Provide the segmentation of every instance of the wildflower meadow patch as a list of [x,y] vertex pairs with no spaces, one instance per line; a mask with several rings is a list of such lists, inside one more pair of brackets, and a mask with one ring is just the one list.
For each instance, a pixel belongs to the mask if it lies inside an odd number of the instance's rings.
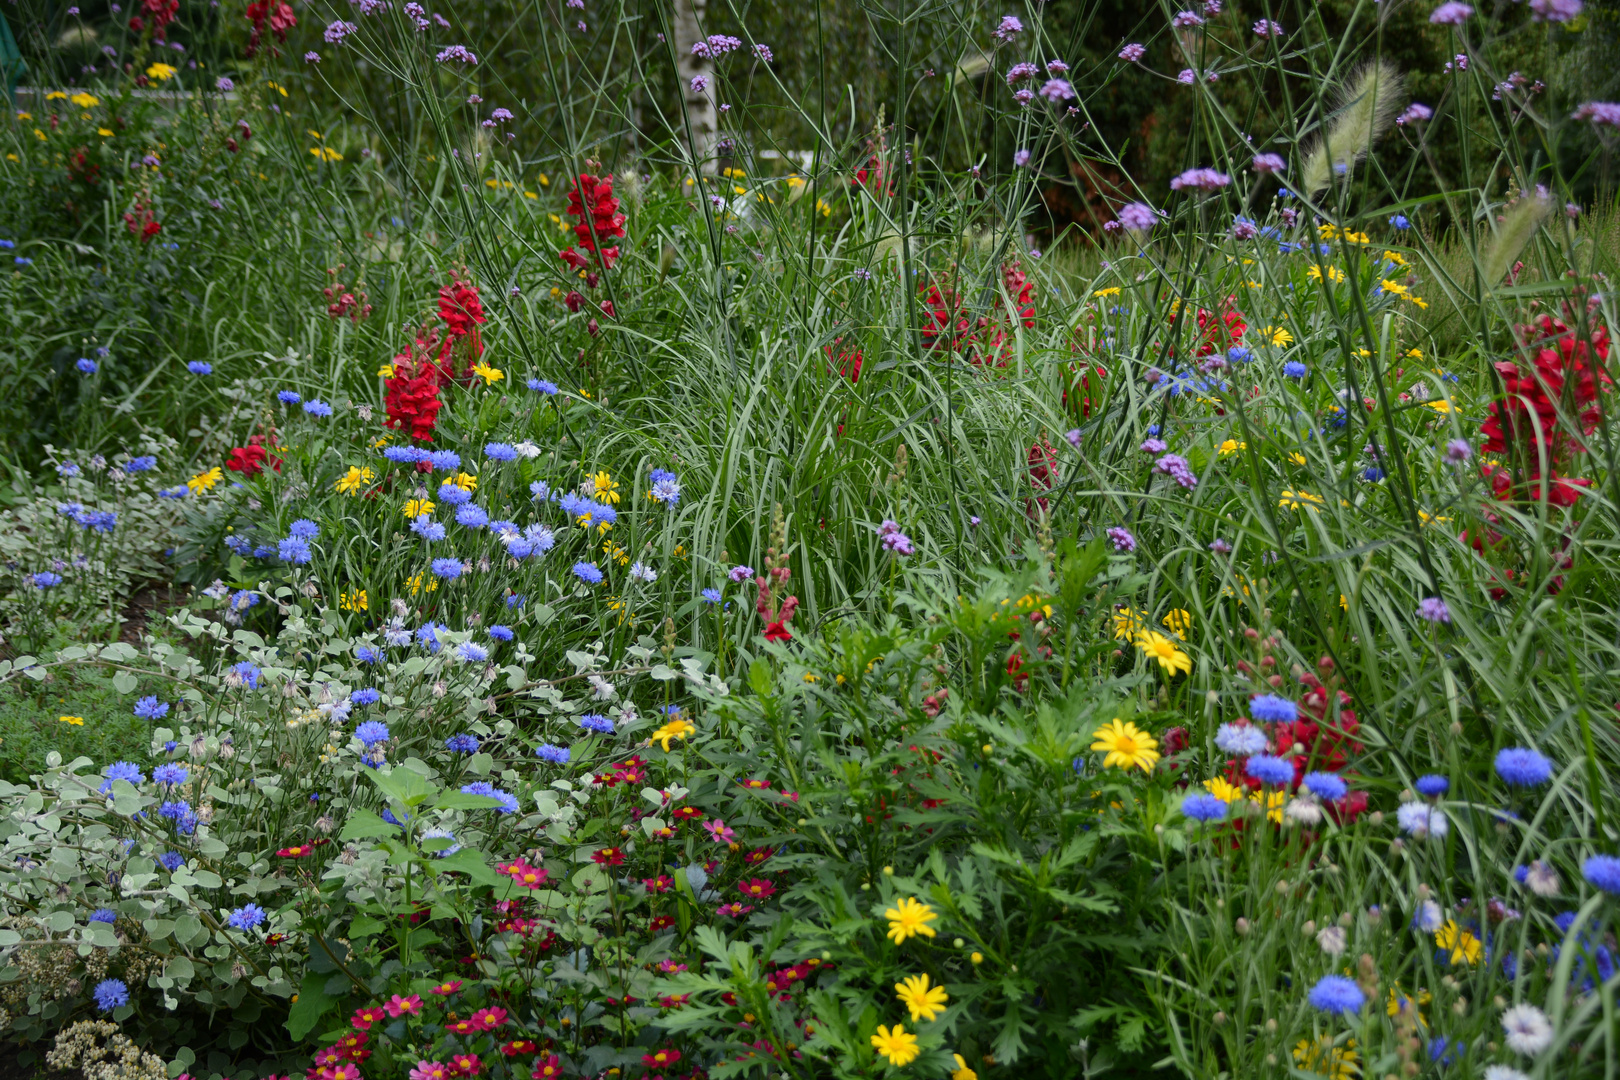
[[1616,239],[1612,19],[1591,0],[1467,3],[886,5],[543,5],[151,1],[88,8],[10,5],[0,218],[0,454],[0,1036],[23,1075],[259,1080],[1141,1077],[1613,1078],[1620,899],[1620,608],[1612,344]]

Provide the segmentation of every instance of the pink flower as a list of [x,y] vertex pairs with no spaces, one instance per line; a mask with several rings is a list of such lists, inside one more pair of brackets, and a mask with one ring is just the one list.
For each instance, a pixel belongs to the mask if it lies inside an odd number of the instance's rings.
[[1580,14],[1584,6],[1582,0],[1530,0],[1530,7],[1534,21],[1561,22],[1570,22]]
[[1253,33],[1261,38],[1282,37],[1285,33],[1282,26],[1273,20],[1261,19],[1253,25]]
[[1133,43],[1125,45],[1118,54],[1120,59],[1133,63],[1139,61],[1145,53],[1145,46],[1139,43]]
[[1286,168],[1286,162],[1281,156],[1271,153],[1262,153],[1254,156],[1252,166],[1254,172],[1262,174],[1274,174],[1284,172]]
[[1613,127],[1620,127],[1620,103],[1588,102],[1579,107],[1571,118],[1579,120],[1589,120],[1595,125],[1607,125]]
[[1208,168],[1193,168],[1185,171],[1171,181],[1170,186],[1172,190],[1190,189],[1212,191],[1228,186],[1231,181],[1230,175]]
[[421,998],[417,995],[413,994],[406,998],[396,994],[383,1006],[390,1017],[396,1018],[407,1013],[414,1016],[420,1015],[423,1005]]
[[735,832],[725,824],[723,820],[718,818],[711,822],[704,822],[702,827],[710,834],[717,843],[730,843],[735,841]]
[[409,1080],[449,1080],[453,1074],[448,1066],[439,1062],[430,1062],[422,1059],[409,1073]]
[[1412,102],[1397,119],[1396,123],[1403,126],[1407,124],[1432,119],[1432,109],[1422,103]]

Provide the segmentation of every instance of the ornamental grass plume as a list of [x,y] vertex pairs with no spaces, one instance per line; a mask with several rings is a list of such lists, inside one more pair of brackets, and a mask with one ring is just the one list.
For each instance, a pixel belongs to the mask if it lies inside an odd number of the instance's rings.
[[1327,134],[1307,152],[1299,189],[1311,195],[1326,189],[1337,175],[1347,176],[1354,166],[1369,154],[1373,145],[1391,126],[1399,110],[1403,92],[1404,78],[1398,69],[1380,58],[1359,68],[1346,85],[1331,116],[1325,120]]
[[1538,190],[1534,193],[1524,193],[1506,209],[1490,243],[1480,256],[1481,280],[1487,288],[1493,289],[1514,283],[1508,279],[1509,272],[1520,255],[1552,212],[1555,204]]

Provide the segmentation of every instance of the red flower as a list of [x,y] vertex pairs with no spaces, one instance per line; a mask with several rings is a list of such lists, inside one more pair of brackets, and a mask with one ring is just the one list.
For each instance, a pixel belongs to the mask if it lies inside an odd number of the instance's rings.
[[599,255],[604,269],[611,269],[619,254],[619,248],[597,248],[602,241],[624,237],[627,218],[620,210],[620,202],[613,194],[611,173],[598,178],[589,174],[581,174],[569,194],[566,213],[575,219],[574,230],[579,248]]
[[742,782],[743,787],[753,790],[763,789],[768,790],[770,786],[770,782],[765,780],[757,779],[748,779]]
[[650,920],[648,927],[649,933],[656,933],[669,928],[675,925],[675,919],[671,916],[666,915],[662,916],[658,916]]
[[774,853],[774,849],[764,848],[751,850],[745,857],[745,861],[751,865],[757,865],[769,859]]
[[355,1055],[369,1040],[369,1035],[362,1031],[348,1032],[333,1045],[344,1057],[353,1060]]
[[739,891],[745,896],[758,899],[765,899],[771,897],[776,892],[776,886],[768,880],[761,878],[753,878],[739,885]]
[[699,818],[703,817],[703,811],[693,806],[688,805],[676,808],[672,813],[672,816],[677,819],[684,819]]
[[278,850],[276,854],[281,857],[301,858],[310,854],[317,848],[330,841],[322,839]]
[[502,1054],[509,1057],[535,1053],[539,1047],[533,1040],[516,1039],[503,1044],[500,1048]]
[[602,866],[618,866],[623,864],[625,857],[623,850],[616,847],[607,847],[594,852],[590,856],[593,861]]
[[642,883],[651,894],[664,893],[673,887],[673,878],[668,875],[660,875],[654,878],[642,879]]
[[448,1064],[452,1072],[458,1076],[468,1077],[475,1076],[482,1071],[483,1065],[477,1054],[458,1054],[452,1056]]
[[[408,350],[394,357],[394,374],[385,382],[385,406],[387,413],[387,426],[396,429],[408,429],[410,438],[431,442],[438,412],[443,407],[439,397],[440,371],[437,365]],[[430,343],[419,336],[415,346],[424,350]]]
[[554,1053],[543,1059],[537,1059],[535,1066],[531,1074],[533,1080],[559,1080],[564,1074],[557,1054]]
[[739,902],[733,902],[729,904],[721,905],[716,911],[720,915],[732,918],[739,918],[753,910],[752,905],[744,905]]
[[468,1035],[477,1033],[481,1030],[478,1025],[469,1019],[459,1019],[444,1023],[445,1030],[458,1035]]
[[249,57],[255,55],[261,42],[263,31],[267,23],[279,42],[285,43],[288,31],[296,25],[297,20],[290,6],[280,0],[254,0],[246,9],[244,16],[253,26],[246,52]]
[[[1049,491],[1059,478],[1056,451],[1043,437],[1040,442],[1031,445],[1028,455],[1030,485],[1037,491]],[[1038,512],[1044,514],[1049,510],[1049,501],[1044,496],[1026,501],[1026,513],[1033,518]]]
[[678,1050],[670,1049],[660,1049],[650,1054],[643,1055],[643,1062],[649,1068],[663,1068],[671,1066],[679,1062],[682,1055]]
[[437,985],[432,988],[430,992],[439,996],[449,996],[459,991],[463,985],[461,980],[454,980]]
[[388,1013],[380,1006],[370,1006],[355,1011],[351,1020],[351,1026],[361,1031],[369,1030],[371,1025],[386,1018]]

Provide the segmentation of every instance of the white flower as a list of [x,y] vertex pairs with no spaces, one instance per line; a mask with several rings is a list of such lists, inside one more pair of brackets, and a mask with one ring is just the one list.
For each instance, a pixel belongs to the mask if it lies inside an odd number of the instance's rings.
[[1411,802],[1401,806],[1397,813],[1398,823],[1403,830],[1417,837],[1428,836],[1436,840],[1444,838],[1449,829],[1449,821],[1442,811],[1425,803]]
[[629,575],[633,578],[648,583],[654,582],[657,577],[657,573],[642,562],[638,561],[629,568]]
[[614,686],[600,675],[592,674],[588,679],[593,688],[595,699],[604,701],[612,698],[617,694]]
[[1312,825],[1319,824],[1323,816],[1322,806],[1315,798],[1306,796],[1293,799],[1284,808],[1284,816],[1288,821],[1299,824]]
[[539,456],[542,451],[540,447],[531,441],[526,440],[515,445],[514,448],[522,457],[531,459]]
[[1506,1036],[1505,1043],[1513,1050],[1527,1056],[1533,1056],[1545,1050],[1553,1041],[1554,1033],[1551,1023],[1541,1009],[1529,1004],[1520,1004],[1509,1009],[1502,1015],[1502,1023]]
[[1554,897],[1560,892],[1561,884],[1558,874],[1550,865],[1540,860],[1535,860],[1529,865],[1526,875],[1526,884],[1535,895],[1546,898]]
[[1259,728],[1244,724],[1223,723],[1218,729],[1215,739],[1218,748],[1227,753],[1237,756],[1248,756],[1263,753],[1267,746],[1267,736]]
[[1439,930],[1444,922],[1442,910],[1437,902],[1430,900],[1425,900],[1420,905],[1413,919],[1413,927],[1424,933],[1432,933]]
[[1484,1074],[1485,1080],[1531,1080],[1526,1074],[1514,1068],[1504,1065],[1491,1065],[1486,1067]]
[[1316,936],[1316,940],[1321,949],[1329,955],[1336,958],[1345,952],[1347,945],[1347,937],[1346,932],[1341,926],[1331,925],[1320,930]]

